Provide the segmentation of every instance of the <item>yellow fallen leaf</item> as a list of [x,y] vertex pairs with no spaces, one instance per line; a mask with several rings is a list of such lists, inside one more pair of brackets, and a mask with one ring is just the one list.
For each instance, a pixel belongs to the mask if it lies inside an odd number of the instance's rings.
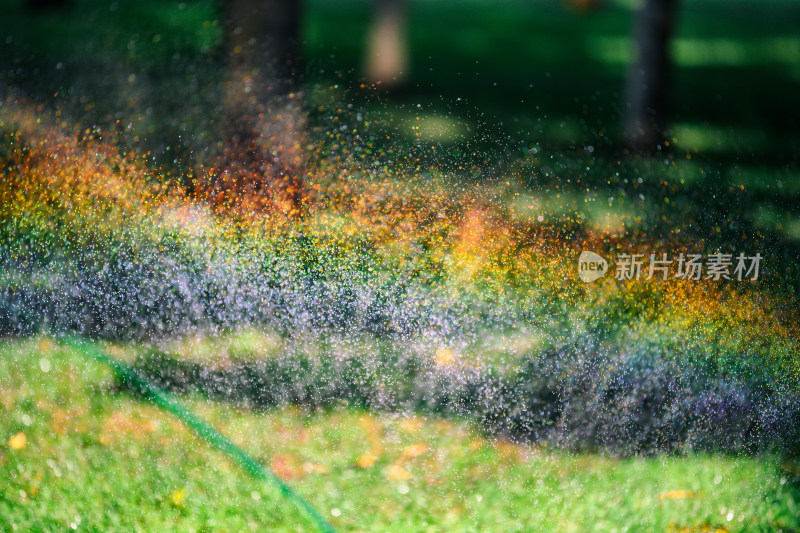
[[403,456],[407,458],[414,458],[419,456],[423,454],[428,450],[428,446],[422,443],[418,443],[408,447],[403,450]]
[[321,464],[312,463],[308,462],[304,462],[302,468],[305,473],[313,473],[324,474],[328,473],[327,467]]
[[401,420],[399,425],[402,430],[406,432],[415,432],[419,430],[423,425],[423,421],[416,417],[409,417]]
[[369,468],[375,464],[377,457],[370,453],[368,453],[363,455],[357,459],[356,463],[359,467],[364,469]]
[[398,481],[402,481],[411,479],[412,475],[404,468],[398,464],[394,464],[389,468],[388,476],[390,480]]
[[184,488],[181,487],[172,492],[170,498],[172,503],[176,506],[182,507],[185,500],[186,493]]
[[37,343],[37,348],[40,354],[45,355],[52,353],[53,349],[54,349],[54,345],[53,341],[48,338],[42,337]]
[[280,454],[273,457],[271,464],[272,471],[279,477],[284,480],[288,480],[296,478],[303,477],[305,473],[298,463],[294,455],[290,454]]
[[368,438],[376,436],[380,436],[383,428],[382,424],[372,416],[367,415],[360,417],[359,423],[362,428],[368,433]]
[[667,499],[685,499],[694,497],[695,493],[691,491],[683,490],[670,490],[662,492],[658,496],[660,500]]
[[524,448],[518,444],[508,441],[502,441],[502,440],[495,443],[495,448],[497,451],[500,458],[504,460],[521,460],[524,456]]
[[15,435],[9,439],[9,447],[13,450],[21,450],[26,446],[27,442],[27,438],[25,434],[20,432]]

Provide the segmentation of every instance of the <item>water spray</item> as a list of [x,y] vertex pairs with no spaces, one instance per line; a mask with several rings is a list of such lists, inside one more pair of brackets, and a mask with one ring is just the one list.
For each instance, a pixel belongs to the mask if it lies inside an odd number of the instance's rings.
[[265,467],[249,454],[226,437],[207,422],[182,405],[170,395],[152,384],[124,362],[108,355],[94,343],[74,337],[63,337],[61,342],[75,350],[87,358],[101,363],[111,368],[118,378],[139,392],[147,399],[177,418],[207,443],[223,453],[252,477],[256,479],[268,482],[277,488],[279,493],[306,514],[322,533],[335,533],[333,526],[307,501],[269,469]]

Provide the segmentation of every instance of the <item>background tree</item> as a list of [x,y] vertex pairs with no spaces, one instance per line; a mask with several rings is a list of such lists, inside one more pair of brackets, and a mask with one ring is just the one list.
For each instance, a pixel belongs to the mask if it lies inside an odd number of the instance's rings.
[[371,83],[380,83],[382,87],[396,86],[402,83],[403,79],[407,72],[408,65],[407,18],[408,5],[407,0],[376,0],[374,17],[368,32],[365,63],[365,75]]
[[262,208],[277,208],[291,214],[299,213],[303,190],[301,177],[304,160],[301,146],[303,137],[304,122],[298,90],[301,61],[300,40],[302,2],[298,0],[225,0],[222,5],[222,16],[224,23],[224,50],[227,72],[223,97],[223,153],[209,180],[218,203],[230,204],[235,196],[240,208],[249,211]]
[[242,106],[245,112],[256,110],[262,111],[271,104],[273,99],[287,94],[295,87],[299,73],[300,51],[301,2],[296,0],[224,0],[222,14],[225,26],[224,49],[229,71],[227,102],[228,106]]
[[668,109],[668,90],[670,69],[669,44],[673,31],[677,0],[644,0],[636,18],[635,29],[636,57],[629,74],[626,92],[624,129],[628,146],[636,151],[652,149],[664,140]]

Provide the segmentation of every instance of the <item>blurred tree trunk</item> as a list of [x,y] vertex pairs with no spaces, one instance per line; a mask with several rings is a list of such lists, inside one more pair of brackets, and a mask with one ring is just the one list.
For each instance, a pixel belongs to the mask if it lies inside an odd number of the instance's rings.
[[643,0],[643,4],[638,13],[635,28],[636,57],[629,73],[626,95],[626,114],[624,126],[627,144],[631,149],[636,151],[652,149],[664,141],[668,109],[668,88],[670,71],[669,44],[673,31],[677,0]]
[[382,87],[397,86],[401,84],[408,67],[407,20],[407,0],[376,0],[374,17],[367,38],[365,69],[365,74],[369,82],[380,83]]
[[301,0],[223,0],[222,15],[224,22],[224,47],[227,75],[225,82],[223,120],[223,152],[211,184],[218,201],[227,204],[237,203],[245,210],[256,211],[262,208],[275,208],[289,212],[297,211],[302,192],[301,174],[304,163],[302,148],[304,122],[300,99],[296,93],[300,71],[300,35],[302,4]]
[[244,106],[247,111],[265,108],[272,99],[289,93],[295,85],[299,73],[301,2],[297,0],[224,0],[223,15],[225,23],[224,45],[229,71],[229,104]]

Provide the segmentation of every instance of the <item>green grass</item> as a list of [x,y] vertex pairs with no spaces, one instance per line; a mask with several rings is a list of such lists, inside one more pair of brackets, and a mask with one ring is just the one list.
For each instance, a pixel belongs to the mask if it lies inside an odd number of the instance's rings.
[[[272,467],[343,531],[661,531],[700,530],[761,531],[800,528],[797,467],[770,457],[752,458],[698,455],[644,459],[575,454],[485,439],[474,427],[462,422],[368,413],[342,408],[313,413],[293,408],[256,413],[195,398],[185,404],[265,464]],[[59,531],[72,527],[80,531],[249,531],[309,531],[311,526],[305,517],[268,485],[253,480],[169,416],[146,402],[117,391],[109,369],[42,338],[0,344],[0,528],[6,531]]]

